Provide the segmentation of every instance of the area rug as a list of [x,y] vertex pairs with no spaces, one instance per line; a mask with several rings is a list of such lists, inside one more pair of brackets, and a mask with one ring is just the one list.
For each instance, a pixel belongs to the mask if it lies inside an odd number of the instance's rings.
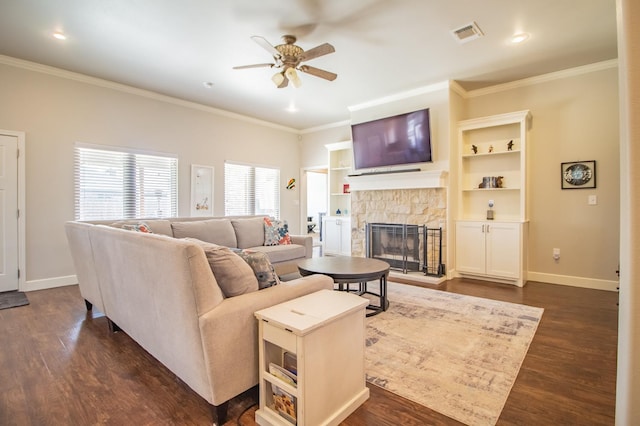
[[29,302],[25,293],[17,291],[1,292],[0,295],[0,309],[6,309],[21,306],[28,305]]
[[391,304],[387,311],[367,319],[367,335],[365,361],[367,381],[468,425],[495,425],[503,408],[542,316],[544,309],[393,283],[389,283],[388,296]]

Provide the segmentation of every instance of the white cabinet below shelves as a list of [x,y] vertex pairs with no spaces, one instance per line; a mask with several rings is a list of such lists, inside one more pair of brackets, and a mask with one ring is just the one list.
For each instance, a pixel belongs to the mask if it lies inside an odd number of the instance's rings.
[[325,216],[323,219],[323,254],[351,256],[351,221],[349,217],[329,216]]
[[457,221],[456,226],[456,269],[459,274],[473,276],[479,278],[496,279],[522,286],[524,282],[524,256],[523,249],[526,237],[526,223],[485,221]]

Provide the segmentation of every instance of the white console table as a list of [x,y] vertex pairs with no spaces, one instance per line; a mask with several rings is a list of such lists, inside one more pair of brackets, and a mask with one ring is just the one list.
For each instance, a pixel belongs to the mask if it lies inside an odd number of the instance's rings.
[[[323,290],[256,312],[259,326],[260,405],[255,415],[258,425],[292,425],[295,420],[299,426],[337,425],[369,398],[369,390],[366,386],[364,367],[365,329],[365,308],[368,304],[368,300],[357,295],[329,290]],[[295,357],[297,365],[297,384],[292,385],[270,373],[270,363],[283,367],[285,353],[288,358]],[[279,414],[275,404],[274,391],[278,388],[292,397],[295,419],[290,420]]]

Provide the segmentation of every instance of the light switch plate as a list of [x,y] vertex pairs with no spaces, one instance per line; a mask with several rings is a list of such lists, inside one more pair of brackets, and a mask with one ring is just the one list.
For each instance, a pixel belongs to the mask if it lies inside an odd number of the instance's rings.
[[597,196],[595,195],[589,195],[588,198],[588,205],[597,205]]

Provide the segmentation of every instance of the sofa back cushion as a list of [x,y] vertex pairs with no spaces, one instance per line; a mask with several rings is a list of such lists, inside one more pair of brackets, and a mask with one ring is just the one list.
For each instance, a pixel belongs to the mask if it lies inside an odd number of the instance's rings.
[[135,219],[131,220],[122,220],[113,223],[109,226],[126,229],[130,229],[138,227],[142,224],[146,225],[152,233],[164,235],[169,236],[173,235],[170,221],[165,219],[146,219],[142,220]]
[[225,297],[232,297],[259,290],[259,284],[256,276],[253,270],[246,261],[229,248],[191,238],[186,238],[187,241],[192,241],[200,245],[203,249],[215,278]]
[[264,245],[264,216],[257,217],[236,219],[232,219],[231,222],[233,226],[237,240],[237,247],[241,249],[249,248]]
[[238,248],[235,232],[230,220],[226,219],[210,219],[206,220],[179,222],[171,222],[174,238],[191,238],[227,247]]

